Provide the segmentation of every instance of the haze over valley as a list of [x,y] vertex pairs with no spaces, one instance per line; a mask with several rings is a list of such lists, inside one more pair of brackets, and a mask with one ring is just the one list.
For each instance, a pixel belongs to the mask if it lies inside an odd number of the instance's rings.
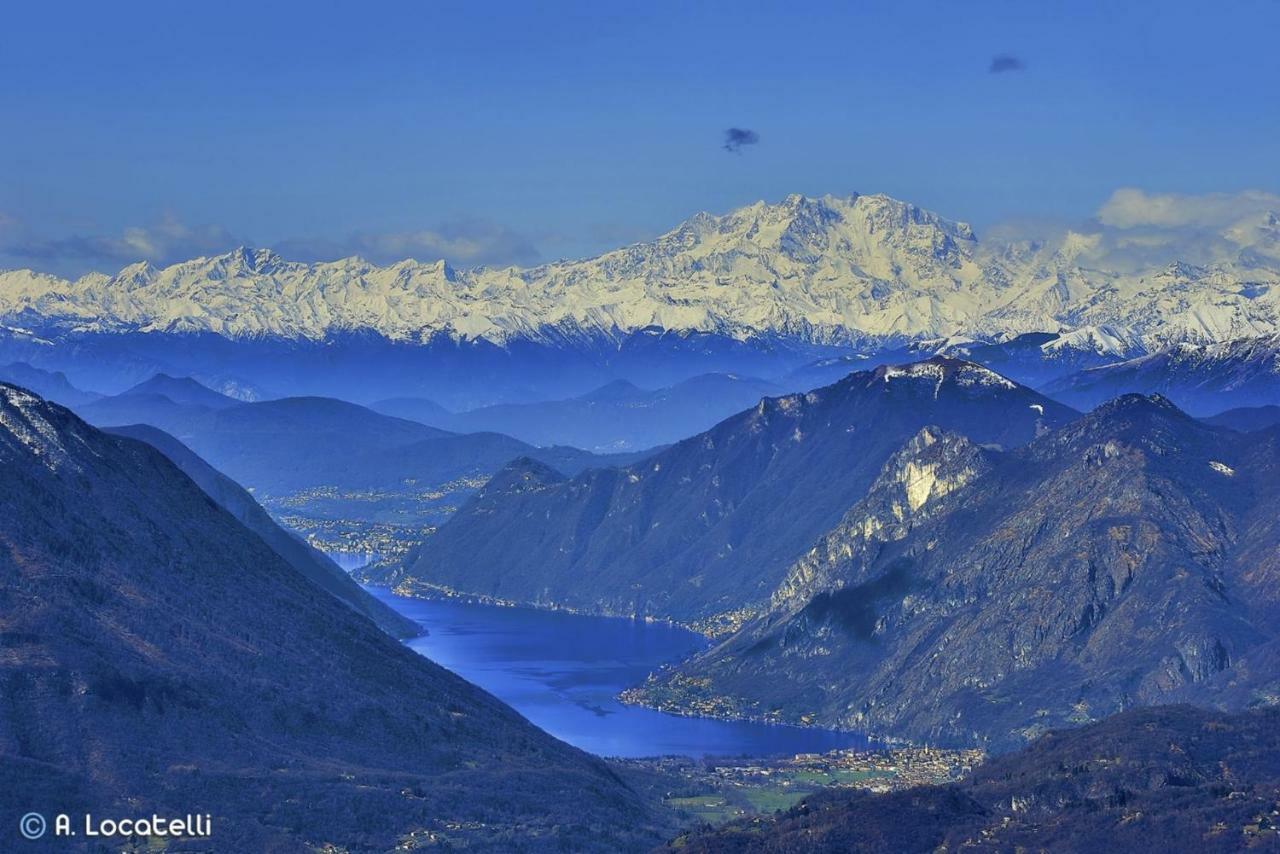
[[227,3],[212,5],[19,4],[7,12],[0,66],[0,690],[0,851],[345,854],[440,851],[761,854],[1158,851],[1179,854],[1280,850],[1280,192],[1275,165],[1280,9],[1274,2],[972,5],[927,2],[682,4]]

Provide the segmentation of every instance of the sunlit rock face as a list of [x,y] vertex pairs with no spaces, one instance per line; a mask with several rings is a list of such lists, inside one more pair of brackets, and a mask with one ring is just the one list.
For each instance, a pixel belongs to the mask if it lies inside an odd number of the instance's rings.
[[1277,697],[1275,617],[1280,613],[1276,557],[1280,536],[1273,512],[1280,448],[1275,430],[1243,434],[1210,427],[1187,416],[1164,398],[1131,395],[1114,401],[1017,449],[1000,452],[930,428],[918,433],[890,458],[865,496],[790,569],[763,611],[706,653],[651,682],[637,697],[670,707],[709,699],[740,714],[855,728],[931,741],[976,742],[1007,750],[1049,729],[1098,719],[1133,705],[1191,701],[1240,708]]

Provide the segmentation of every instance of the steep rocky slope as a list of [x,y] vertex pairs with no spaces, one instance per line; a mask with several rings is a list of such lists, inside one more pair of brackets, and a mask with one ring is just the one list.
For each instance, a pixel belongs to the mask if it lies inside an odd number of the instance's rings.
[[298,571],[322,589],[327,590],[341,601],[372,620],[392,636],[406,638],[421,634],[421,627],[396,612],[363,590],[339,566],[295,535],[281,528],[244,488],[213,468],[178,440],[158,429],[145,425],[131,425],[107,429],[109,433],[143,441],[160,451],[217,503],[268,545]]
[[[396,581],[410,586],[423,583],[504,599],[618,613],[638,613],[695,622],[718,616],[721,624],[733,624],[741,609],[758,607],[783,578],[786,568],[865,493],[887,457],[925,424],[940,424],[986,442],[1013,447],[1076,416],[1071,410],[971,363],[939,357],[925,362],[853,374],[838,383],[807,393],[768,399],[704,432],[627,468],[589,470],[566,482],[534,470],[497,478],[424,544]],[[516,479],[521,489],[506,489]]]
[[650,812],[636,794],[602,763],[549,737],[492,697],[402,646],[298,573],[150,445],[97,431],[65,410],[13,387],[0,384],[0,765],[5,770],[0,812],[18,817],[31,808],[101,816],[213,814],[216,850],[388,850],[409,833],[432,833],[489,849],[582,847],[613,851],[653,840]]
[[921,740],[984,744],[1002,751],[1017,746],[1045,729],[1093,720],[1134,705],[1189,700],[1242,707],[1273,698],[1280,671],[1274,665],[1280,599],[1275,582],[1280,528],[1273,518],[1279,457],[1275,432],[1248,436],[1204,425],[1161,398],[1121,397],[1020,449],[999,453],[932,429],[922,431],[884,466],[875,485],[787,574],[763,615],[691,662],[660,675],[635,696],[650,703],[863,729]]

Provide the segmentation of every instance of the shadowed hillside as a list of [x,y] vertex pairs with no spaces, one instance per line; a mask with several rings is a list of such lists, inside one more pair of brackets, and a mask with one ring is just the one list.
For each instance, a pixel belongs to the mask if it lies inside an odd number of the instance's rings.
[[603,763],[550,738],[493,698],[399,644],[295,570],[156,450],[143,442],[98,432],[64,409],[11,386],[0,386],[0,760],[5,780],[0,812],[9,816],[55,804],[64,812],[106,815],[213,813],[218,851],[295,850],[332,844],[352,850],[388,850],[409,833],[433,833],[498,851],[524,847],[617,850],[652,839],[651,814],[640,798]]
[[919,788],[883,795],[832,792],[814,796],[777,816],[746,819],[680,836],[665,849],[697,854],[914,854],[939,851],[1050,852],[1149,851],[1210,854],[1248,850],[1275,851],[1280,845],[1276,830],[1280,793],[1280,711],[1269,710],[1233,716],[1175,706],[1131,711],[1079,730],[1050,733],[1019,753],[992,760],[959,785]]

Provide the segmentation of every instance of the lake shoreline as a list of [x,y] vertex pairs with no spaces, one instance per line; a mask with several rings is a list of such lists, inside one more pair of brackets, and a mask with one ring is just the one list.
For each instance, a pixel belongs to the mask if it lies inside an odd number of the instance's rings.
[[406,596],[391,587],[364,585],[369,592],[410,619],[426,623],[427,635],[407,642],[410,647],[494,694],[556,737],[603,757],[624,758],[740,756],[777,757],[844,749],[877,749],[883,742],[861,733],[775,721],[735,719],[679,713],[626,702],[625,690],[642,685],[653,671],[675,664],[707,646],[706,637],[670,622],[625,616],[585,614],[518,603],[495,603],[434,590]]
[[507,608],[519,608],[589,617],[630,620],[652,624],[660,624],[682,629],[711,641],[720,635],[698,627],[699,623],[686,623],[656,616],[613,612],[606,609],[583,609],[557,603],[510,600],[457,590],[446,586],[415,579],[399,581],[393,584],[380,584],[366,583],[365,587],[382,587],[399,596],[431,600],[449,600]]

